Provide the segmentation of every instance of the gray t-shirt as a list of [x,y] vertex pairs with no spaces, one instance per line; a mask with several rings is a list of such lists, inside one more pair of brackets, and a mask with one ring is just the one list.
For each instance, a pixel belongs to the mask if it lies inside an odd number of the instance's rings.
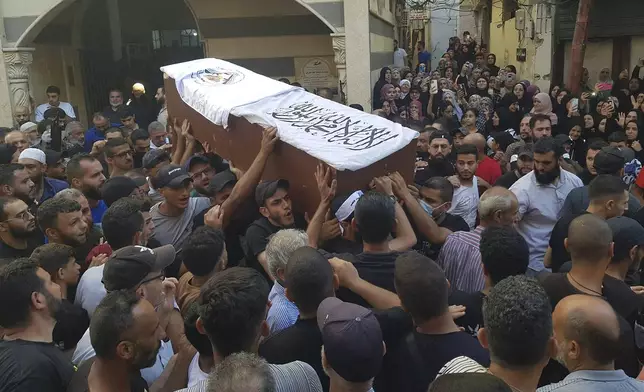
[[161,213],[159,209],[160,203],[153,206],[150,212],[154,228],[151,238],[159,241],[161,245],[172,244],[179,255],[187,238],[192,233],[193,225],[193,218],[202,211],[210,206],[210,199],[203,197],[197,197],[195,198],[190,198],[188,206],[182,215],[174,217],[167,216]]

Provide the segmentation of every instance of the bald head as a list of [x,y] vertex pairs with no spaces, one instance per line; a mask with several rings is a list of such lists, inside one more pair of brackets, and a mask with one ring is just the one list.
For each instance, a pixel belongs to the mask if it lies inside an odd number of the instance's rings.
[[500,224],[505,225],[509,225],[513,223],[518,212],[518,201],[514,193],[507,189],[502,187],[493,187],[484,192],[482,196],[481,196],[478,209],[481,222],[493,223],[495,221]]
[[[553,325],[560,352],[559,356],[563,358],[568,365],[581,362],[605,365],[612,363],[619,354],[619,348],[620,326],[617,315],[610,304],[601,298],[587,295],[572,295],[564,298],[557,305],[553,313]],[[570,343],[575,342],[580,348],[574,349]]]
[[573,265],[578,264],[591,264],[595,265],[599,268],[605,269],[613,255],[613,237],[611,229],[603,219],[591,214],[585,214],[574,219],[569,226],[568,235],[565,241],[566,247],[570,254]]
[[480,153],[484,152],[486,141],[484,136],[478,133],[474,133],[466,136],[463,141],[464,144],[470,144],[476,146],[477,149],[479,153]]

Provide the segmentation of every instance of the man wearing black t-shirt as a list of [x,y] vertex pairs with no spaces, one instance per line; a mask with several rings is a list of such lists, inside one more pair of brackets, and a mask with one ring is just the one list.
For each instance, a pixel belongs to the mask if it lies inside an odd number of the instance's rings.
[[0,258],[12,259],[22,257],[29,257],[34,249],[44,242],[44,238],[36,229],[36,222],[34,217],[29,210],[27,204],[18,198],[4,196],[6,197],[0,197]]
[[52,332],[56,322],[54,316],[61,302],[61,291],[59,286],[51,281],[49,274],[34,261],[22,258],[0,268],[0,324],[4,329],[4,337],[0,344],[0,392],[65,392],[74,373],[74,367],[59,349],[52,343]]
[[448,177],[455,174],[454,164],[451,161],[451,156],[453,141],[451,134],[445,130],[438,130],[433,132],[429,138],[429,145],[427,158],[427,162],[422,161],[416,164],[416,172],[414,182],[421,185],[430,178],[435,177]]
[[377,391],[388,391],[425,392],[443,365],[458,356],[466,356],[485,366],[489,366],[490,358],[488,353],[475,338],[459,329],[448,310],[448,297],[449,285],[444,273],[436,263],[426,257],[414,252],[410,252],[396,259],[395,282],[402,305],[412,316],[416,329],[396,346],[389,348],[382,368],[387,370],[381,375],[384,382],[377,387]]
[[147,384],[140,374],[140,370],[151,366],[155,363],[160,347],[160,342],[165,334],[159,324],[159,318],[152,304],[145,299],[138,297],[134,291],[121,290],[108,293],[98,306],[92,317],[90,332],[92,345],[96,352],[96,356],[91,362],[90,368],[87,380],[89,390],[147,392]]
[[462,305],[466,307],[465,315],[455,320],[458,325],[474,336],[476,336],[479,329],[484,327],[482,309],[484,299],[498,282],[510,276],[525,274],[529,261],[529,249],[526,241],[513,227],[505,226],[498,227],[488,227],[481,233],[480,247],[482,267],[485,278],[485,287],[482,291],[471,293],[455,290],[451,294],[449,298],[450,305]]
[[299,311],[299,317],[295,324],[272,335],[261,343],[258,354],[273,364],[284,364],[299,360],[308,363],[315,370],[319,377],[324,391],[329,391],[329,379],[322,367],[320,352],[322,347],[322,336],[317,324],[317,308],[324,299],[335,296],[335,290],[338,286],[338,279],[327,259],[314,249],[309,247],[303,247],[295,250],[289,259],[285,272],[285,291],[287,298],[295,303]]
[[247,243],[246,256],[247,266],[255,269],[259,272],[270,282],[273,280],[270,277],[265,251],[270,236],[282,229],[287,228],[291,228],[306,229],[306,223],[302,217],[294,214],[292,208],[292,202],[289,195],[289,181],[283,179],[263,182],[256,187],[255,196],[257,204],[262,217],[251,224],[246,231],[246,245]]
[[544,266],[552,269],[553,272],[558,272],[562,265],[566,262],[570,260],[570,255],[564,244],[565,238],[567,238],[570,224],[576,217],[586,214],[592,214],[604,220],[623,215],[624,212],[628,207],[629,194],[623,181],[618,177],[605,174],[600,174],[592,181],[588,187],[588,195],[590,200],[588,208],[584,211],[578,214],[566,215],[559,219],[553,228],[549,242],[549,246],[544,257]]
[[531,149],[521,147],[516,156],[509,157],[511,166],[514,170],[509,171],[498,178],[494,185],[503,187],[508,189],[520,178],[529,173],[533,170],[534,166],[533,153]]
[[[550,299],[553,310],[560,300],[570,295],[581,294],[602,297],[609,303],[620,317],[621,338],[622,343],[621,354],[615,364],[617,369],[623,369],[630,377],[636,377],[639,367],[635,351],[632,327],[637,316],[638,303],[624,303],[624,290],[631,290],[623,282],[610,276],[605,273],[613,255],[613,233],[605,220],[591,214],[585,214],[574,219],[570,225],[568,236],[565,241],[566,246],[570,253],[572,261],[571,270],[567,273],[555,273],[542,276],[540,280]],[[561,381],[568,371],[552,360],[549,365],[545,368],[540,381],[540,386]]]

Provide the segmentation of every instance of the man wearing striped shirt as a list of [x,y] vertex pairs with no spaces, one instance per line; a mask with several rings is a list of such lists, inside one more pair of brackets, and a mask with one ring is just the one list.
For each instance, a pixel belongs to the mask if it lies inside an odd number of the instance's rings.
[[[198,331],[207,335],[212,344],[215,366],[231,354],[242,352],[257,353],[259,339],[268,331],[265,319],[269,304],[268,299],[269,287],[266,279],[255,270],[250,268],[234,267],[216,274],[201,289],[201,294],[199,298],[200,316],[196,323]],[[276,392],[322,392],[320,381],[316,373],[310,365],[300,361],[296,361],[281,365],[268,365],[274,380]],[[208,380],[203,380],[193,386],[179,391],[186,392],[205,392],[209,391]]]
[[518,210],[518,201],[512,192],[502,187],[493,187],[482,195],[478,208],[480,221],[480,225],[470,232],[459,231],[448,235],[437,260],[438,265],[443,268],[452,288],[458,290],[470,293],[482,290],[485,285],[485,276],[481,264],[481,256],[479,248],[482,231],[487,227],[494,226],[510,226],[516,221]]

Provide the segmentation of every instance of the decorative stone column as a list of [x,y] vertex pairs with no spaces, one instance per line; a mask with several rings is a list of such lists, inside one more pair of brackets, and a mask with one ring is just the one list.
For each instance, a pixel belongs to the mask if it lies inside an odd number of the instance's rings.
[[341,98],[341,102],[346,105],[347,103],[348,91],[347,86],[346,59],[346,39],[344,33],[331,33],[332,40],[332,44],[335,56],[334,60],[338,74],[339,86],[339,94]]
[[19,106],[28,107],[31,111],[29,81],[29,66],[33,60],[32,52],[36,49],[32,48],[3,48],[3,53],[9,87],[12,113],[15,108]]

